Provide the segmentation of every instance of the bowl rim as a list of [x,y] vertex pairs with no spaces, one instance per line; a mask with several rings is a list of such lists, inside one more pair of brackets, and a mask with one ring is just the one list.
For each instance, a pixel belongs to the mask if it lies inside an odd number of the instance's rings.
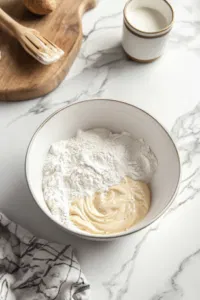
[[[104,240],[114,239],[130,235],[144,229],[149,226],[157,220],[164,215],[173,202],[177,194],[179,187],[181,175],[181,166],[179,154],[176,146],[171,136],[168,131],[164,126],[160,124],[160,122],[147,112],[144,110],[136,106],[123,101],[111,99],[101,98],[96,98],[94,99],[90,99],[84,100],[67,105],[57,110],[53,113],[48,116],[37,128],[33,134],[31,139],[28,145],[25,157],[25,162],[24,166],[25,170],[25,176],[28,187],[33,199],[37,205],[46,216],[57,225],[63,229],[71,234],[78,236],[82,238],[93,240]],[[155,217],[145,225],[140,228],[134,230],[134,225],[131,231],[126,231],[114,234],[104,235],[94,235],[87,233],[80,233],[68,228],[53,216],[50,211],[48,215],[45,210],[41,207],[29,182],[28,169],[28,161],[31,148],[38,133],[48,122],[51,119],[56,115],[63,111],[72,106],[78,105],[85,102],[97,102],[103,101],[108,102],[115,102],[132,107],[141,112],[155,121],[165,132],[171,141],[176,152],[178,161],[178,171],[179,173],[177,182],[176,187],[170,200],[166,205],[162,211]]]

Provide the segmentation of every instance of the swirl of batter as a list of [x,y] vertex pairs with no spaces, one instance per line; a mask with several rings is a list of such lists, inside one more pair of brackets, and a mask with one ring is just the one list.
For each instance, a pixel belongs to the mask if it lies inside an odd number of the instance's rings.
[[97,192],[91,197],[76,199],[71,203],[70,210],[70,220],[81,230],[94,234],[107,234],[124,232],[144,218],[148,211],[150,206],[150,191],[148,185],[140,181],[136,181],[126,176],[119,184],[111,187],[105,192]]

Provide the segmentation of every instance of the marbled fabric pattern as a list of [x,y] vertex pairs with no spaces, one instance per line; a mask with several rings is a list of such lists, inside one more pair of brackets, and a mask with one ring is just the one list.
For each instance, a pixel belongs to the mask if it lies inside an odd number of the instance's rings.
[[42,239],[38,239],[18,225],[10,221],[0,212],[0,300],[48,300],[88,300],[90,287],[87,282],[81,270],[77,260],[70,245],[61,245],[54,243],[50,243]]

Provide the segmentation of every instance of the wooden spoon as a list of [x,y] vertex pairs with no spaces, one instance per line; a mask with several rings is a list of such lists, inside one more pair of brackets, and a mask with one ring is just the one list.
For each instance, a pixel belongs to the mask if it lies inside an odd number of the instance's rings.
[[21,25],[13,19],[1,9],[0,10],[0,23],[2,23],[14,36],[20,43],[25,50],[32,56],[41,63],[47,65],[57,61],[58,60],[63,56],[64,52],[64,51],[59,48],[54,44],[50,41],[43,37],[41,35],[38,31],[35,30]]

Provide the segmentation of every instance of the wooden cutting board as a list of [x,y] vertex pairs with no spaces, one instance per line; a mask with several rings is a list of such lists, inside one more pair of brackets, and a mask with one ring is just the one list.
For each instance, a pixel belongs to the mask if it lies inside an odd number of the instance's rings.
[[69,70],[80,48],[82,39],[81,17],[84,12],[95,6],[95,0],[57,0],[58,4],[56,10],[47,16],[40,17],[29,12],[24,6],[22,0],[0,0],[0,7],[12,17],[16,19],[23,25],[34,28],[65,51],[65,55],[57,62],[51,65],[47,66],[42,65],[24,51],[18,42],[12,37],[0,25],[0,49],[1,53],[0,64],[0,101],[15,101],[31,99],[45,95],[57,87]]

